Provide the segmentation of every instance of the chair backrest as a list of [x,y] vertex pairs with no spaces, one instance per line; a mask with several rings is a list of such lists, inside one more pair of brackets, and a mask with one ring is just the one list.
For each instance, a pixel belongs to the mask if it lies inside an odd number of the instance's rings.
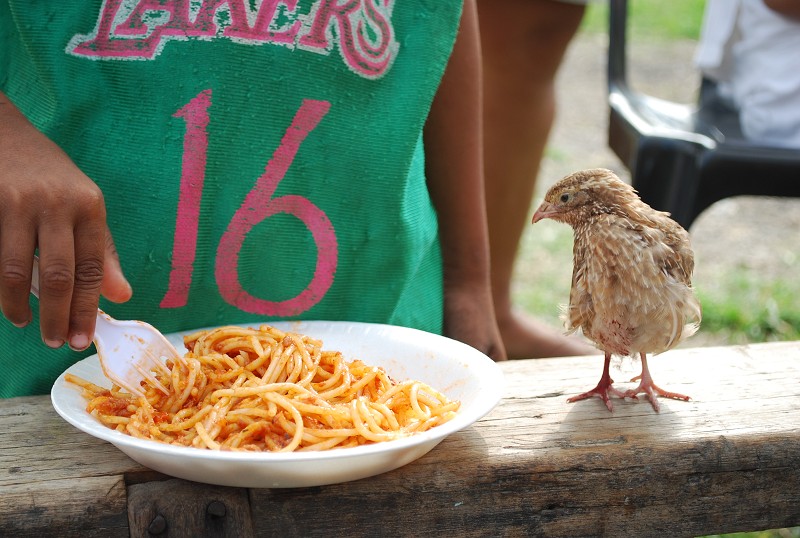
[[711,204],[726,197],[739,195],[800,196],[800,151],[751,143],[742,134],[738,118],[738,111],[719,97],[713,82],[703,81],[698,103],[690,105],[676,103],[637,92],[630,87],[627,76],[627,38],[628,0],[610,0],[608,65],[609,145],[630,171],[633,186],[638,190],[643,200],[655,208],[670,212],[679,223],[688,228],[699,214]]

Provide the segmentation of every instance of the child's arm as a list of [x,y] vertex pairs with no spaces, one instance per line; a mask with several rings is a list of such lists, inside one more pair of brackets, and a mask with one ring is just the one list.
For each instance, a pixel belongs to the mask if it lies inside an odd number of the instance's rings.
[[100,292],[111,300],[121,302],[130,298],[131,290],[122,274],[107,225],[103,196],[96,184],[83,174],[61,149],[33,126],[4,94],[0,93],[0,219],[0,308],[7,319],[18,326],[25,326],[31,319],[29,300],[33,254],[38,247],[40,262],[40,321],[42,338],[50,347],[59,347],[65,342],[77,349],[84,349],[91,344]]
[[443,79],[433,103],[424,134],[426,148],[428,187],[438,214],[444,267],[444,332],[448,336],[473,346],[496,360],[505,359],[505,353],[496,324],[490,287],[488,235],[484,200],[481,122],[480,53],[476,8],[474,0],[466,0],[458,37]]

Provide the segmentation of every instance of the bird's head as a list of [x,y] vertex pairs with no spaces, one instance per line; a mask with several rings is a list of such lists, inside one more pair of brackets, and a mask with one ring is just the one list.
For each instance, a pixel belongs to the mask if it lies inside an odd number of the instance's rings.
[[532,223],[548,218],[573,225],[593,215],[605,213],[616,213],[623,211],[623,207],[641,203],[634,189],[622,181],[612,172],[606,169],[590,169],[576,172],[564,178],[552,186],[547,192],[543,201],[533,216]]

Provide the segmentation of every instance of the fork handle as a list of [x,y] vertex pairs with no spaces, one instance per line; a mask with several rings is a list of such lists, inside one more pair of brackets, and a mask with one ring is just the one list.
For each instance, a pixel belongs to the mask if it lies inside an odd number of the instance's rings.
[[38,256],[34,256],[33,262],[31,282],[31,287],[30,291],[38,300],[39,296],[39,275]]
[[113,329],[112,322],[112,318],[107,314],[98,308],[97,310],[96,325],[94,335],[94,339],[95,345],[100,344],[100,346],[104,346],[103,334],[108,335]]

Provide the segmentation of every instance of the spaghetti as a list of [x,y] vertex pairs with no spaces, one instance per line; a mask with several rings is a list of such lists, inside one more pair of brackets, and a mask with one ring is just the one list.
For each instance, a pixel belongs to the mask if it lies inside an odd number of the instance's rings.
[[322,350],[322,341],[265,325],[258,328],[224,327],[185,336],[184,342],[188,351],[184,357],[153,369],[154,377],[167,389],[166,394],[148,380],[141,381],[146,396],[137,397],[124,392],[114,384],[110,390],[69,374],[66,380],[82,387],[88,402],[87,410],[105,425],[136,437],[177,445],[220,450],[272,451],[276,452],[307,451],[356,446],[402,438],[447,422],[454,416],[460,405],[426,384],[414,380],[395,382],[382,368],[369,366],[358,360],[346,362],[340,352]]

